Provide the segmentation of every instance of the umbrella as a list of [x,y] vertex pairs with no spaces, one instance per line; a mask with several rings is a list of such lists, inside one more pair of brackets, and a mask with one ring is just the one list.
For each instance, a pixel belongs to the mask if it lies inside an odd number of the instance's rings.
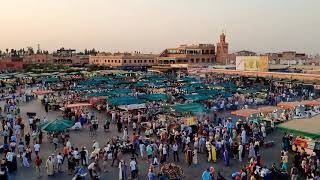
[[73,121],[62,119],[56,119],[56,120],[44,123],[40,125],[39,124],[39,129],[40,128],[45,131],[50,132],[57,132],[62,131],[73,126],[75,123]]

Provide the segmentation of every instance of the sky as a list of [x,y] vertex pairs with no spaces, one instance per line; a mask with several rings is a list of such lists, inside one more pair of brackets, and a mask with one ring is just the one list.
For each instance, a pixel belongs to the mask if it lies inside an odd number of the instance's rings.
[[135,51],[159,53],[166,48],[175,47],[181,44],[204,43],[218,43],[219,35],[225,28],[231,52],[242,50],[249,50],[257,52],[278,52],[290,50],[312,54],[320,53],[320,0],[314,0],[0,0],[0,8],[0,49],[23,48],[30,46],[36,48],[39,43],[42,49],[52,51],[62,47],[80,50],[87,48],[94,48],[100,51],[125,51],[130,52]]

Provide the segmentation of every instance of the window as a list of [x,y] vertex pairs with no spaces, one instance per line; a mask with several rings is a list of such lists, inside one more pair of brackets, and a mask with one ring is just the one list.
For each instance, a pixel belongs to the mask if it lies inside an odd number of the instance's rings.
[[115,61],[111,60],[112,63]]
[[135,63],[138,61],[134,60],[134,64]]
[[147,60],[144,60],[144,63],[147,63]]
[[115,60],[115,63],[117,63],[117,60]]
[[130,61],[129,59],[129,63],[132,63],[131,59]]
[[107,61],[108,60],[105,60],[105,64]]
[[202,58],[202,63],[205,63],[205,58]]
[[210,62],[210,58],[207,58],[207,62],[209,63]]
[[128,62],[126,61],[128,60],[124,60],[124,63]]
[[198,62],[200,61],[198,57],[196,60],[196,63],[200,63]]
[[191,62],[192,63],[194,63],[194,59],[192,57]]
[[110,60],[108,60],[108,63],[110,63]]

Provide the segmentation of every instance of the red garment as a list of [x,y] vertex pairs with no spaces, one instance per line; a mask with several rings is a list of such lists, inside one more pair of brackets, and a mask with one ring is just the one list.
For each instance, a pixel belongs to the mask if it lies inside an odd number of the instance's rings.
[[135,144],[136,143],[136,139],[137,139],[136,135],[132,135],[132,144]]
[[38,157],[35,161],[35,165],[37,166],[41,166],[42,160],[39,158]]

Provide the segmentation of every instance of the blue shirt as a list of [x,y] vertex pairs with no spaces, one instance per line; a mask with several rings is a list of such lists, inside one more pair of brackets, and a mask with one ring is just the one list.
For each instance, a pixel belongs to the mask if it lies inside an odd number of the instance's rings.
[[149,180],[156,180],[156,174],[152,172],[149,172],[148,175]]
[[202,175],[202,180],[210,180],[210,173],[208,171],[204,171]]

